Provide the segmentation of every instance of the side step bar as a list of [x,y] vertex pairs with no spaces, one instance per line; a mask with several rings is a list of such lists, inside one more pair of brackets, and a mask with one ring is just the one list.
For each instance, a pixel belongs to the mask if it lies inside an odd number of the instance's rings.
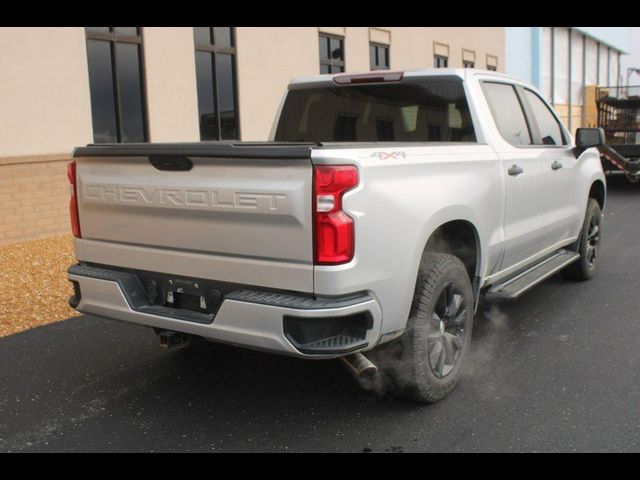
[[486,294],[486,300],[491,301],[511,300],[517,298],[530,289],[553,275],[575,261],[579,259],[580,255],[578,253],[566,250],[561,250],[521,273],[501,283],[492,286]]

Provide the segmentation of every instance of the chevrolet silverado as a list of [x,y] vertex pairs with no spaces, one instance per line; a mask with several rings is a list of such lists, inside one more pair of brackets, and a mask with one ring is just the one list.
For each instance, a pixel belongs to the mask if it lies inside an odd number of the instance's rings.
[[430,69],[417,71],[324,75],[296,79],[289,84],[268,142],[220,142],[128,144],[96,144],[75,148],[68,172],[72,188],[70,206],[77,264],[67,270],[75,292],[69,303],[80,312],[152,327],[165,347],[198,338],[308,359],[342,359],[368,389],[384,384],[387,391],[426,402],[436,402],[454,389],[469,350],[475,311],[481,298],[496,301],[513,299],[560,270],[569,279],[586,280],[594,274],[598,263],[606,185],[597,149],[603,140],[599,129],[578,129],[575,140],[534,86],[500,73],[470,69]]

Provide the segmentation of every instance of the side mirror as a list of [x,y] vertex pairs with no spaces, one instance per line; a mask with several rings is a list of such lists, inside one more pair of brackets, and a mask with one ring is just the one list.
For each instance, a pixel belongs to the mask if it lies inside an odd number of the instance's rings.
[[576,147],[583,150],[587,148],[600,146],[605,144],[605,131],[601,128],[578,128],[576,131]]

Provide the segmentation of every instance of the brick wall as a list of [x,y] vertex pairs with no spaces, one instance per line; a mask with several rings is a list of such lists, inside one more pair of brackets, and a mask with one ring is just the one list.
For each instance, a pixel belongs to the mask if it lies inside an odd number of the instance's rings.
[[45,155],[47,156],[0,158],[0,245],[70,233],[70,225],[68,208],[70,189],[66,174],[67,165],[70,160],[69,155]]

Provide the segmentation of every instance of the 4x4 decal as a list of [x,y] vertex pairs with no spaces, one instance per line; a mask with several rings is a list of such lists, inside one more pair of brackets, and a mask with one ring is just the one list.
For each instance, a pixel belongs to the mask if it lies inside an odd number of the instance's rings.
[[370,156],[373,157],[377,158],[380,160],[393,159],[406,158],[406,153],[403,151],[396,151],[392,152],[375,152]]

